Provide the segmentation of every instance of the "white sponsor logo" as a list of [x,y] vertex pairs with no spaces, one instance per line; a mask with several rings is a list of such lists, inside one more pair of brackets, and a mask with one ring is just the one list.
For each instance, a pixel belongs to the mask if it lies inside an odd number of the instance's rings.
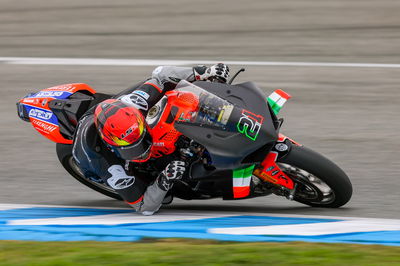
[[52,117],[53,113],[37,109],[31,109],[29,112],[29,117],[37,118],[41,119],[48,120]]
[[123,139],[127,137],[129,135],[135,130],[138,128],[138,124],[136,122],[133,126],[128,129],[125,133],[121,134],[121,139]]
[[57,86],[49,88],[47,89],[50,91],[62,91],[73,92],[75,90],[75,86],[69,85],[60,85],[62,86]]
[[135,180],[135,177],[126,175],[125,171],[121,165],[114,165],[108,168],[108,172],[112,175],[107,181],[108,184],[114,189],[121,190],[119,189],[124,189],[134,184]]
[[122,97],[120,100],[124,103],[128,105],[133,106],[138,109],[141,109],[147,111],[148,109],[148,104],[147,102],[142,96],[134,94],[130,94]]
[[57,130],[57,126],[47,124],[41,121],[35,120],[33,120],[32,123],[36,126],[42,129],[46,132],[52,133],[50,132],[53,132],[56,128]]
[[165,145],[164,142],[155,142],[154,141],[153,146],[163,147]]
[[65,92],[61,91],[42,91],[38,93],[34,96],[37,97],[54,97],[63,96],[61,95]]
[[131,94],[136,94],[141,96],[145,99],[148,100],[150,96],[149,94],[143,91],[139,90],[135,91]]
[[161,66],[157,67],[153,72],[152,75],[155,76],[156,76],[162,71],[163,67]]
[[35,103],[38,101],[35,99],[24,99],[23,102],[26,103]]

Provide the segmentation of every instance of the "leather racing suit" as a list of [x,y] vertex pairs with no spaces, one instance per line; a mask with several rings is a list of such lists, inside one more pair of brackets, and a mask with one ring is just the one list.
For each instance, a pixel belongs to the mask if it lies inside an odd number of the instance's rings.
[[[147,215],[151,215],[159,209],[169,189],[172,186],[173,178],[177,178],[177,174],[183,175],[184,170],[183,166],[180,161],[166,162],[161,158],[157,159],[165,169],[160,174],[156,180],[152,180],[147,177],[143,173],[128,171],[130,162],[118,158],[105,144],[101,139],[94,124],[94,116],[93,112],[88,111],[79,122],[74,140],[73,151],[73,155],[80,168],[87,178],[101,178],[103,182],[110,186],[130,205],[138,212]],[[164,96],[165,92],[174,89],[177,83],[181,80],[186,80],[190,82],[201,79],[207,68],[204,66],[192,67],[159,66],[153,71],[150,79],[129,94],[120,97],[121,100],[132,98],[128,96],[135,94],[134,100],[140,95],[140,101],[133,103],[136,108],[140,110],[145,117],[152,106],[153,106]],[[227,78],[229,73],[229,68],[222,64],[225,68],[222,78]]]

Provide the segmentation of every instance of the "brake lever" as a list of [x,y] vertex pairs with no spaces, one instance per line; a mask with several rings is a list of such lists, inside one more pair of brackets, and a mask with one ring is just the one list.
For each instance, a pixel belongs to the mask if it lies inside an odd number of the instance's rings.
[[234,80],[240,73],[245,71],[245,68],[241,68],[241,69],[237,71],[233,77],[231,78],[227,84],[231,85]]

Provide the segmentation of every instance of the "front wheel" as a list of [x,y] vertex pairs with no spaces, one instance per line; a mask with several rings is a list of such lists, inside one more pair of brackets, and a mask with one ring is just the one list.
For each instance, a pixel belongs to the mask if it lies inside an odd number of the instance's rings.
[[348,202],[352,195],[352,185],[347,175],[334,163],[320,154],[309,149],[303,146],[297,146],[293,145],[291,150],[288,155],[278,160],[278,164],[282,170],[286,174],[296,183],[296,191],[293,200],[315,207],[325,207],[336,208],[342,206]]

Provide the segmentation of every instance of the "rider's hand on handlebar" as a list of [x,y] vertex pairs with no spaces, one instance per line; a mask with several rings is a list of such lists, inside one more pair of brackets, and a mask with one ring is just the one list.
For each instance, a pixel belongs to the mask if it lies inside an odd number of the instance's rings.
[[205,81],[208,80],[213,81],[217,81],[222,83],[226,83],[229,76],[229,67],[226,65],[222,63],[218,63],[218,64],[209,67],[203,66],[198,66],[193,68],[196,80],[201,80]]

